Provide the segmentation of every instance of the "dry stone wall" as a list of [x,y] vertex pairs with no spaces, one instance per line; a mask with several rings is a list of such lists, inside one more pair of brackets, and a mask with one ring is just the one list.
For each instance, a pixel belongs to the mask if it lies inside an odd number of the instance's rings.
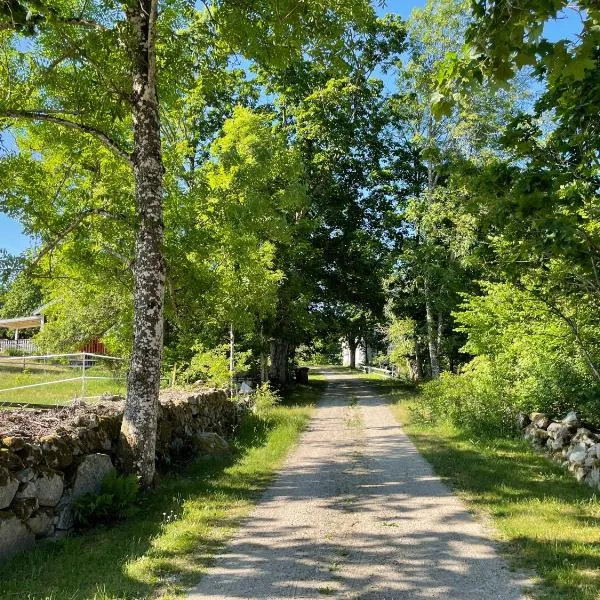
[[[77,403],[68,408],[49,411],[24,411],[0,413],[0,559],[34,545],[36,540],[63,535],[73,528],[73,502],[87,493],[98,493],[106,474],[119,467],[117,454],[123,410],[122,402],[93,406]],[[177,460],[197,454],[213,454],[227,451],[226,438],[232,434],[240,418],[240,406],[222,390],[210,390],[197,393],[169,391],[161,397],[158,419],[157,461],[163,467]]]
[[519,424],[523,431],[524,437],[535,447],[543,450],[575,475],[577,481],[583,481],[595,489],[600,489],[600,433],[583,424],[576,413],[572,411],[567,414],[565,418],[560,421],[551,420],[546,414],[534,412],[529,415],[523,414],[519,416]]

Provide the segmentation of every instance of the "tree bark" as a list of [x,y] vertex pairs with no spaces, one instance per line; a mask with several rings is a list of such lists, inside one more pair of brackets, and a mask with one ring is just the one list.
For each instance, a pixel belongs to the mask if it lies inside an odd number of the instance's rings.
[[351,369],[356,369],[356,352],[358,344],[356,338],[349,338],[347,341],[350,354],[350,363],[349,365]]
[[434,379],[438,378],[440,374],[439,357],[439,349],[437,343],[437,334],[434,316],[430,301],[427,286],[425,291],[426,299],[426,311],[427,333],[431,372],[431,377]]
[[415,367],[416,381],[421,381],[423,378],[422,362],[421,355],[421,351],[418,337],[416,335],[414,338],[415,360]]
[[288,361],[289,345],[287,341],[280,339],[273,339],[271,344],[269,378],[272,383],[282,386],[288,382]]
[[121,459],[126,470],[138,474],[141,485],[150,486],[154,476],[158,402],[163,341],[163,319],[165,276],[165,264],[162,250],[163,236],[163,182],[164,168],[162,158],[159,109],[156,81],[155,38],[157,7],[156,0],[139,0],[126,8],[127,20],[132,33],[132,105],[134,140],[133,162],[137,219],[134,273],[134,338],[127,387],[127,394],[121,433]]

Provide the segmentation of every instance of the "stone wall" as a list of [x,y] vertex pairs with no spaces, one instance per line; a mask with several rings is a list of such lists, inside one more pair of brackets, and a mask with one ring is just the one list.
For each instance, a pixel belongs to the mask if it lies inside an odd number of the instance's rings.
[[[119,468],[117,455],[119,435],[124,405],[118,401],[92,406],[77,402],[68,408],[45,411],[0,411],[0,558],[32,546],[38,539],[63,535],[73,527],[72,503],[85,494],[99,492],[103,480],[110,471]],[[228,444],[223,440],[232,434],[239,420],[239,405],[229,399],[225,390],[211,390],[197,393],[170,391],[161,396],[158,420],[157,463],[163,466],[188,456],[224,451]]]
[[570,412],[560,421],[553,420],[543,413],[531,413],[531,415],[519,415],[519,425],[523,430],[524,436],[535,447],[543,450],[575,475],[578,481],[583,481],[595,489],[600,489],[600,432],[584,426],[575,412]]

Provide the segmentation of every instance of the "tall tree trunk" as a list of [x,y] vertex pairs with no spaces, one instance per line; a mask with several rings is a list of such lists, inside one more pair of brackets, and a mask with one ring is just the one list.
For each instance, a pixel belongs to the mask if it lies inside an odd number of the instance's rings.
[[154,476],[158,401],[163,341],[163,314],[165,279],[165,265],[162,252],[163,232],[163,180],[164,170],[161,147],[159,108],[156,83],[155,36],[157,10],[157,0],[138,0],[127,7],[127,19],[132,32],[132,93],[134,141],[133,164],[134,168],[137,227],[135,244],[134,287],[134,338],[127,387],[127,394],[121,433],[121,458],[125,469],[138,474],[141,484],[147,486],[151,484]]
[[351,369],[356,369],[356,352],[358,343],[356,339],[352,337],[353,338],[348,338],[349,358],[350,363],[349,365]]
[[280,339],[273,339],[271,344],[269,378],[271,382],[277,385],[285,385],[288,380],[288,361],[289,345],[287,341]]
[[434,380],[440,376],[439,355],[437,341],[437,328],[435,324],[435,320],[429,297],[429,292],[427,282],[425,288],[426,319],[427,327],[427,335],[431,372],[431,376]]
[[421,353],[419,341],[417,336],[414,337],[415,361],[415,366],[416,380],[420,382],[423,378],[422,362],[421,357]]

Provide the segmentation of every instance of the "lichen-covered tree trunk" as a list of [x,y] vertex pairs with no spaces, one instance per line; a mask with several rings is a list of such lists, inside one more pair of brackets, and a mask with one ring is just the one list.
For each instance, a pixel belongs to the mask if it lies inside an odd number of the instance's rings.
[[162,252],[163,234],[163,165],[161,147],[159,109],[156,82],[155,40],[156,0],[138,0],[127,7],[127,19],[132,32],[132,95],[134,139],[133,157],[137,219],[134,274],[134,338],[127,387],[127,395],[121,433],[121,458],[125,469],[138,474],[142,485],[149,486],[154,478],[157,417],[163,335],[163,312],[165,277],[165,266]]
[[276,385],[285,385],[288,380],[288,363],[289,343],[282,339],[275,339],[271,341],[270,358],[269,380]]

